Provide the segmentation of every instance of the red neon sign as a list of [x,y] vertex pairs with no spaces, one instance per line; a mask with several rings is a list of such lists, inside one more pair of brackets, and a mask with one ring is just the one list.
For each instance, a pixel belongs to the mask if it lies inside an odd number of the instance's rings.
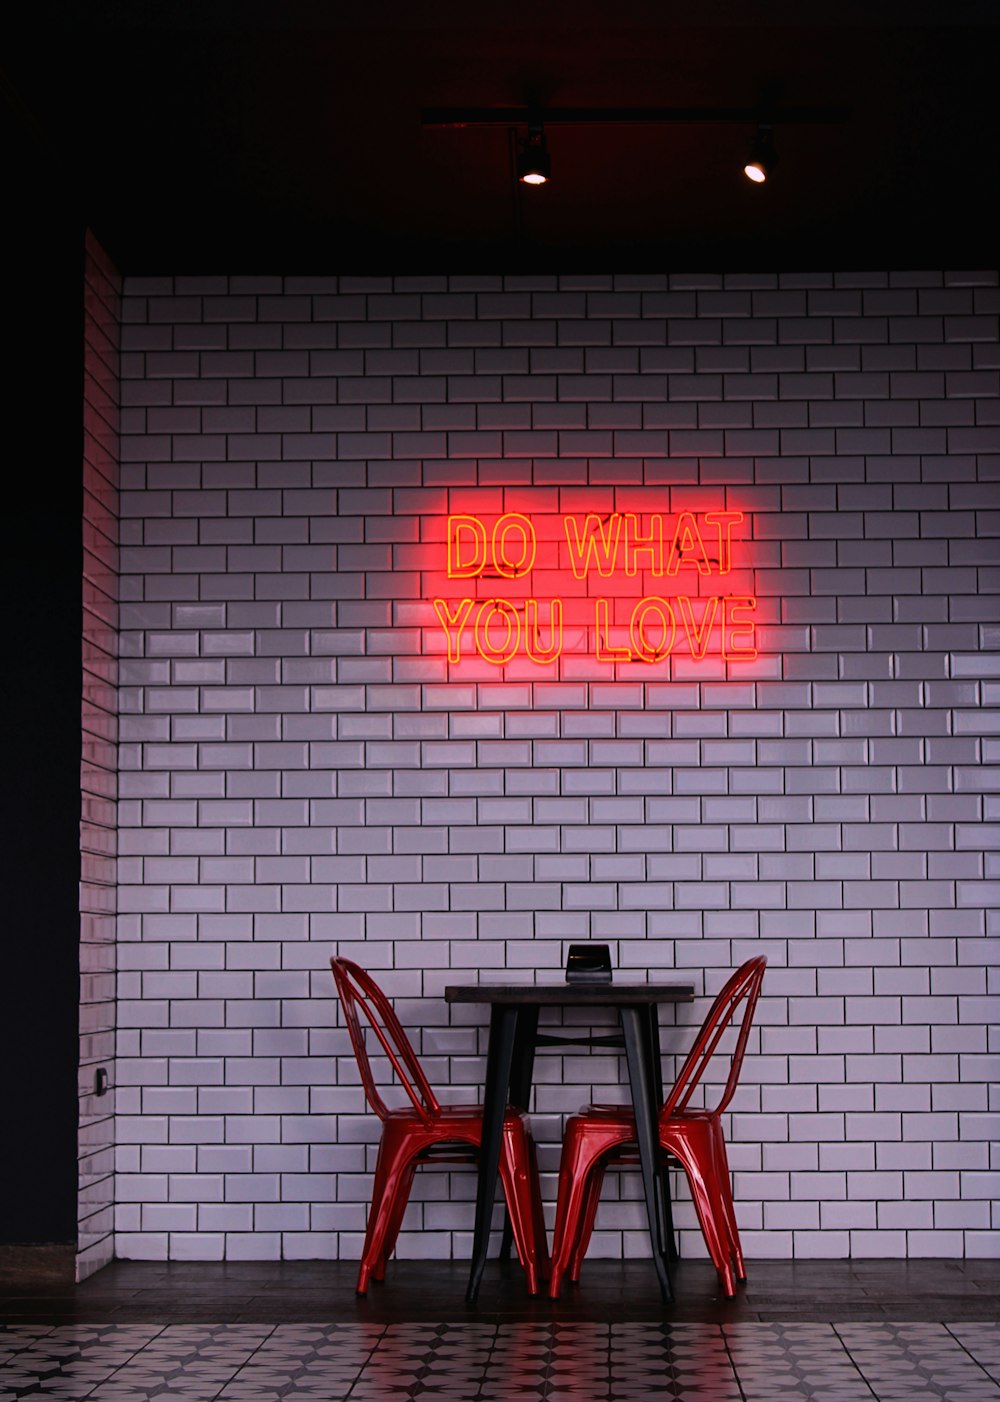
[[752,661],[757,657],[756,596],[746,587],[748,571],[734,564],[747,529],[746,515],[740,510],[682,510],[672,515],[633,511],[544,513],[533,518],[514,510],[493,514],[453,513],[446,518],[446,584],[432,600],[450,664],[472,656],[501,668],[517,659],[551,667],[566,651],[588,652],[598,664],[657,663],[678,653],[699,664],[711,658],[727,663]]

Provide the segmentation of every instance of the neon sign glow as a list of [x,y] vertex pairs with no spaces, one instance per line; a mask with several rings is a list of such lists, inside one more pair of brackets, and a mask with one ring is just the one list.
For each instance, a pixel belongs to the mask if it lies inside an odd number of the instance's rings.
[[472,656],[501,668],[517,659],[544,667],[554,665],[565,652],[585,652],[600,664],[657,663],[679,653],[693,662],[749,662],[758,657],[756,609],[750,571],[736,562],[748,528],[746,513],[738,510],[682,510],[672,515],[636,511],[540,513],[533,517],[514,509],[503,513],[452,513],[446,519],[445,576],[431,600],[450,665]]

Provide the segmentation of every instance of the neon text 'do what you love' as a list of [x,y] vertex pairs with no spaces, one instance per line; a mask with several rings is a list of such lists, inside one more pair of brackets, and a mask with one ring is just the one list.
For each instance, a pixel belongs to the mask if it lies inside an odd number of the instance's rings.
[[[756,658],[756,600],[752,595],[716,592],[715,580],[732,574],[735,533],[744,521],[744,512],[723,510],[642,516],[626,512],[561,516],[561,531],[549,529],[541,543],[533,522],[520,512],[505,512],[491,526],[478,516],[457,513],[447,518],[447,577],[450,582],[466,581],[471,595],[488,582],[518,581],[516,596],[434,597],[433,604],[444,633],[449,663],[471,654],[499,666],[521,656],[540,665],[554,664],[564,652],[568,601],[579,625],[583,605],[587,622],[573,634],[586,637],[597,662],[659,662],[678,649],[699,662],[712,655],[730,663]],[[533,574],[544,575],[548,589],[559,572],[566,579],[568,599],[551,593],[541,599],[531,588]],[[556,566],[539,563],[542,551],[561,562]]]

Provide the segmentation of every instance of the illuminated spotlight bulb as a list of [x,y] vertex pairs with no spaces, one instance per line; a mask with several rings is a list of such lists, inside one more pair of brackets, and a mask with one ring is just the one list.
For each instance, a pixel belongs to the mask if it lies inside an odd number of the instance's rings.
[[550,158],[541,126],[530,128],[527,136],[521,145],[517,161],[517,174],[520,182],[532,186],[539,186],[549,182],[551,171]]
[[744,167],[744,173],[753,183],[764,184],[778,163],[778,157],[775,149],[772,128],[761,124],[753,142],[749,158]]

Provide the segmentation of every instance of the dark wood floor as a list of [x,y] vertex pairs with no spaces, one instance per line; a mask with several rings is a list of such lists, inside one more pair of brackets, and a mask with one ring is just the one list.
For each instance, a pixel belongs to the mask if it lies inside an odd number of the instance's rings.
[[565,1287],[561,1301],[526,1297],[519,1267],[490,1261],[476,1307],[465,1304],[466,1267],[460,1262],[393,1262],[384,1285],[373,1286],[365,1299],[354,1295],[355,1265],[344,1262],[183,1263],[115,1262],[77,1287],[62,1272],[0,1263],[0,1323],[92,1323],[393,1322],[529,1321],[549,1323],[655,1321],[722,1323],[737,1321],[992,1321],[1000,1317],[1000,1260],[947,1260],[761,1261],[749,1263],[749,1281],[732,1302],[719,1297],[714,1270],[706,1260],[681,1261],[676,1266],[676,1304],[662,1305],[650,1262],[587,1261],[579,1287]]

